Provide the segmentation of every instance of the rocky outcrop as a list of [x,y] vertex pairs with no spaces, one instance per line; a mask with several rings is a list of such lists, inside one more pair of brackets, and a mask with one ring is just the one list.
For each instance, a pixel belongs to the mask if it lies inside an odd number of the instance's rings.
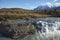
[[39,21],[37,22],[33,22],[34,27],[35,27],[38,33],[39,30],[42,34],[42,26],[43,26],[41,22]]
[[32,26],[32,23],[23,23],[25,22],[19,23],[13,23],[15,22],[10,23],[7,21],[1,21],[0,26],[0,33],[2,33],[6,36],[12,38],[18,38],[23,36],[24,35],[30,34],[34,34],[36,30],[33,24]]

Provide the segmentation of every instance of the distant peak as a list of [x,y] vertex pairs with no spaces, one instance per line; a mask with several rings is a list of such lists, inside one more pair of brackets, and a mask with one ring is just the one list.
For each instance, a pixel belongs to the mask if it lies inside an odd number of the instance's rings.
[[50,5],[46,4],[48,5],[45,4],[43,5],[41,5],[34,9],[35,10],[47,10],[54,9],[58,9],[56,8],[60,9],[60,6],[52,5]]

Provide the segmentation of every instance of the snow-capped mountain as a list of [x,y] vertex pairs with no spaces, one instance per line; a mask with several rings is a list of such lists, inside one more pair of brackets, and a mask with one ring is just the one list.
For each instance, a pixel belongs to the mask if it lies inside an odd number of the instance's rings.
[[45,5],[41,5],[34,9],[35,10],[48,10],[55,9],[60,10],[60,6],[51,6]]

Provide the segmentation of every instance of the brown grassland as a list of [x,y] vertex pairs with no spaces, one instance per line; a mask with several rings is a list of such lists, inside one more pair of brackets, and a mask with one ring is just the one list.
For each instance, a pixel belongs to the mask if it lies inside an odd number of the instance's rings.
[[18,8],[3,8],[1,9],[0,10],[0,19],[4,19],[2,20],[7,19],[11,19],[24,18],[33,18],[46,17],[60,17],[60,10],[54,10],[56,9],[52,10],[29,10]]

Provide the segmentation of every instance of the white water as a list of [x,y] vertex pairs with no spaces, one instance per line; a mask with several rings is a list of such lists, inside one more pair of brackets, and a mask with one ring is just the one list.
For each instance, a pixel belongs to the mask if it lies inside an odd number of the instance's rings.
[[[42,25],[42,33],[39,32],[40,35],[44,35],[45,37],[55,37],[55,36],[59,36],[60,37],[60,29],[59,28],[60,28],[60,22],[58,21],[54,23],[42,22],[43,25]],[[40,21],[39,21],[40,22]],[[44,29],[45,29],[45,30]],[[44,31],[45,31],[45,32]]]
[[[41,34],[40,30],[34,34],[33,35],[29,35],[22,39],[18,39],[21,40],[60,40],[60,18],[41,18],[37,19],[35,20],[35,19],[31,19],[32,22],[32,20],[35,21],[37,21],[37,24],[41,23],[43,25],[41,26],[37,25],[37,26],[42,27],[42,32]],[[0,37],[0,40],[12,40],[10,38]]]
[[[41,23],[42,24],[42,34],[40,31],[36,32],[36,34],[27,36],[26,38],[22,39],[23,40],[60,40],[60,19],[58,17],[57,19],[53,18],[55,19],[51,18],[52,19],[47,18],[42,20],[45,20],[43,21],[41,20],[37,21],[37,24]],[[37,26],[41,27],[41,26],[37,25]]]

